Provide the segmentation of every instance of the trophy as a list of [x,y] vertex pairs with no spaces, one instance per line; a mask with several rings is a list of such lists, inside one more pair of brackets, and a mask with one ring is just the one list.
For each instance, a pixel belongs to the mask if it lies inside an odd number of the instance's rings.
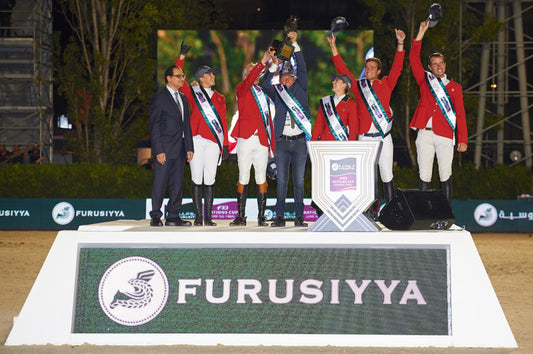
[[271,47],[275,50],[275,54],[280,60],[285,61],[290,60],[291,55],[293,54],[294,48],[290,42],[289,38],[286,36],[289,32],[297,30],[297,23],[298,19],[292,15],[286,22],[284,29],[284,38],[282,41],[278,40],[273,40]]

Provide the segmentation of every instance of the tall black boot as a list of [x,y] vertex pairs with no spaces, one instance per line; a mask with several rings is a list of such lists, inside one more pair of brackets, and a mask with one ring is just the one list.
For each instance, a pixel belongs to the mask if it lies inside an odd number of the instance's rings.
[[419,190],[422,191],[430,190],[431,188],[431,182],[426,182],[420,179],[419,180]]
[[230,221],[230,226],[246,226],[246,218],[245,214],[247,195],[247,191],[248,185],[244,185],[243,192],[244,193],[237,193],[238,212],[238,216],[231,222]]
[[212,211],[214,196],[214,184],[212,185],[205,185],[204,194],[204,203],[205,207],[204,224],[207,226],[214,226],[218,225],[216,223],[212,221]]
[[258,189],[257,193],[257,197],[258,215],[258,226],[268,226],[268,224],[266,221],[265,213],[266,207],[267,197],[267,193],[260,193]]
[[389,182],[384,182],[383,185],[384,195],[386,203],[388,203],[393,199],[394,195],[394,181],[392,180]]
[[192,198],[195,215],[194,225],[197,226],[202,226],[203,224],[203,218],[202,213],[203,215],[202,196],[202,185],[198,185],[194,183],[192,183]]
[[452,181],[451,176],[447,181],[441,182],[441,189],[442,191],[446,197],[450,205],[451,205],[452,199]]

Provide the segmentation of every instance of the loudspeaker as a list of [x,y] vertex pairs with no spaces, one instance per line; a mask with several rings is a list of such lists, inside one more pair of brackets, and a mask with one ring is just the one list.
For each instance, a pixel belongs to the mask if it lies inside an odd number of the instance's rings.
[[420,230],[447,229],[451,227],[455,221],[455,216],[446,197],[442,191],[438,190],[421,191],[417,190],[405,190],[397,189],[392,200],[384,206],[380,213],[379,220],[383,225],[392,230]]

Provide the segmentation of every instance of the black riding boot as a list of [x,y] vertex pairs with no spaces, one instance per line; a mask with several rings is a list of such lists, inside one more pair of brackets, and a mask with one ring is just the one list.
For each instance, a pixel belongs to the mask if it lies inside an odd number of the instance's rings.
[[431,189],[431,182],[426,182],[420,179],[419,180],[419,190],[422,191],[426,191]]
[[212,211],[214,196],[214,184],[212,185],[206,185],[204,191],[205,191],[204,196],[205,213],[204,218],[204,224],[207,226],[214,226],[218,225],[216,223],[212,221]]
[[451,205],[452,199],[452,181],[451,176],[447,181],[441,182],[441,189],[442,191],[446,197],[450,205]]
[[385,198],[386,203],[388,203],[393,199],[394,195],[394,181],[392,180],[389,182],[387,182],[383,183],[384,196]]
[[202,212],[203,214],[202,197],[202,185],[198,185],[194,183],[192,183],[192,198],[195,215],[194,225],[197,226],[202,226],[203,224],[203,219]]
[[246,219],[245,212],[247,196],[247,191],[248,185],[244,185],[243,192],[244,193],[237,193],[238,211],[238,215],[231,223],[230,221],[230,226],[246,226]]
[[261,193],[257,190],[257,196],[258,216],[258,226],[268,226],[268,224],[266,221],[265,213],[266,207],[267,197],[267,193]]

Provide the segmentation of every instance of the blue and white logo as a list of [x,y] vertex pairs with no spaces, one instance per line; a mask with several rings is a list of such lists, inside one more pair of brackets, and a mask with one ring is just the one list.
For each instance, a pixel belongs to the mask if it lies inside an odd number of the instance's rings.
[[70,223],[74,219],[75,215],[75,210],[71,203],[65,202],[60,202],[53,207],[52,213],[52,217],[55,222],[60,225],[66,225]]
[[498,219],[498,212],[496,208],[491,204],[487,203],[479,204],[474,211],[474,218],[477,223],[481,226],[485,227],[489,227],[495,224]]

